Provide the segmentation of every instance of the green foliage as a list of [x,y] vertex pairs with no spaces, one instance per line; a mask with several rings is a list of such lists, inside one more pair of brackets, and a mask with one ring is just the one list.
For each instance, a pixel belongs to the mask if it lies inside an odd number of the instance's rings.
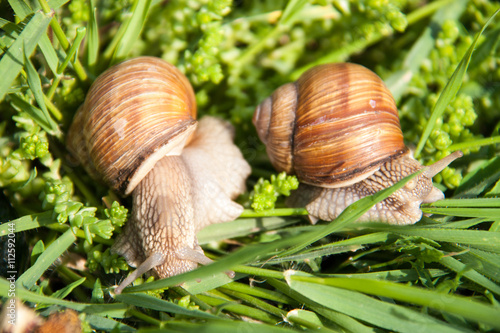
[[[77,310],[87,331],[132,331],[139,328],[191,331],[260,330],[264,332],[316,329],[321,331],[484,332],[499,330],[500,270],[499,205],[500,181],[500,104],[499,17],[494,19],[477,41],[471,58],[469,52],[477,34],[498,7],[495,2],[475,0],[357,0],[353,1],[315,0],[239,1],[224,0],[120,1],[33,1],[13,0],[0,4],[0,187],[19,217],[13,221],[18,238],[24,236],[32,251],[30,268],[19,272],[15,295],[44,315],[49,308],[66,307]],[[154,55],[173,63],[185,73],[195,88],[199,114],[213,114],[230,120],[235,127],[236,141],[255,172],[247,184],[250,190],[238,200],[247,208],[237,221],[210,226],[200,231],[197,239],[216,263],[160,281],[138,279],[122,295],[114,295],[113,288],[130,268],[123,257],[111,253],[110,248],[127,219],[130,199],[119,200],[77,167],[65,147],[63,135],[95,77],[117,61],[141,55]],[[296,176],[274,173],[250,122],[255,106],[281,85],[293,80],[314,64],[341,61],[357,62],[375,70],[393,92],[399,108],[403,132],[409,147],[417,146],[417,158],[424,164],[432,163],[460,148],[466,155],[433,179],[451,198],[421,207],[426,216],[415,226],[353,225],[360,215],[405,182],[355,203],[332,223],[309,224],[300,215],[308,214],[303,208],[282,209],[281,199],[299,186]],[[436,113],[436,108],[451,82],[457,94]],[[0,277],[0,297],[8,296],[9,281]],[[9,223],[1,223],[0,232],[3,244],[11,231]],[[462,74],[454,81],[450,79],[457,69]],[[224,272],[236,271],[235,280]],[[465,73],[464,60],[471,63]]]
[[119,273],[121,269],[121,271],[127,271],[129,268],[124,258],[115,254],[111,254],[109,247],[103,252],[103,245],[99,243],[99,245],[92,247],[88,250],[87,266],[91,272],[94,272],[101,266],[104,270],[106,274],[113,273]]
[[270,180],[265,180],[261,177],[255,186],[252,194],[250,198],[252,202],[251,207],[258,212],[266,210],[274,209],[276,201],[280,195],[289,196],[291,190],[298,189],[299,183],[295,176],[287,176],[284,171],[277,176],[275,175],[271,175]]

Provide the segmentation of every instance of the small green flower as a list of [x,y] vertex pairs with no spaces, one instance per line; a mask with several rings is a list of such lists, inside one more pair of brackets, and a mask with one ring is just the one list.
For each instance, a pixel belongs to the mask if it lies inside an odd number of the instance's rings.
[[278,176],[274,175],[271,176],[270,181],[260,178],[256,185],[254,186],[254,190],[250,198],[252,201],[251,205],[254,210],[259,211],[274,209],[277,199],[280,195],[289,196],[291,190],[298,189],[299,183],[295,176],[287,176],[285,172],[281,172]]

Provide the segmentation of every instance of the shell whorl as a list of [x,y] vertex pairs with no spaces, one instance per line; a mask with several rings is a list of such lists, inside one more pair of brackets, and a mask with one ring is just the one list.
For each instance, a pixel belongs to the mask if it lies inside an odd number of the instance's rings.
[[[389,159],[401,155],[407,151],[404,143],[397,110],[393,97],[383,82],[375,73],[360,65],[346,63],[318,65],[303,74],[295,83],[284,85],[258,107],[254,119],[260,139],[265,143],[272,163],[277,170],[296,174],[302,182],[323,187],[339,187],[351,184],[367,177],[377,170],[380,165]],[[287,115],[286,119],[294,119],[290,126],[278,115],[282,112]],[[277,154],[288,154],[287,150],[291,152],[291,158],[270,156]],[[295,106],[294,116],[289,116],[291,105]],[[290,127],[291,131],[284,135],[283,127]],[[269,126],[261,125],[269,117]],[[270,111],[269,115],[263,116],[264,111]],[[281,161],[288,161],[284,165]],[[280,110],[283,105],[285,110]]]
[[122,194],[129,194],[160,158],[166,155],[178,155],[196,127],[196,104],[193,90],[187,78],[174,66],[158,58],[150,57],[139,57],[121,63],[110,68],[98,77],[91,87],[83,105],[78,111],[68,133],[68,149],[76,155],[90,174],[98,174],[112,188]]

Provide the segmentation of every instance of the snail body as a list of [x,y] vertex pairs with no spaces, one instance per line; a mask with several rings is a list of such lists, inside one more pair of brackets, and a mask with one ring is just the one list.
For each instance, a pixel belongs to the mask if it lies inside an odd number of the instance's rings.
[[273,166],[279,171],[296,174],[301,184],[288,200],[291,206],[305,206],[313,223],[318,219],[333,220],[350,204],[391,185],[422,168],[427,168],[420,176],[363,215],[360,220],[373,220],[396,224],[413,224],[421,218],[420,203],[431,202],[444,198],[443,193],[432,185],[432,177],[462,154],[457,152],[431,166],[424,167],[413,158],[410,151],[404,144],[396,106],[393,97],[381,79],[373,72],[362,66],[349,63],[319,65],[305,72],[296,82],[283,85],[257,107],[253,121],[260,139],[265,143],[267,152]]
[[198,122],[196,118],[196,105],[193,90],[186,78],[177,68],[160,59],[152,57],[138,57],[113,66],[98,77],[91,87],[84,103],[75,116],[67,137],[68,150],[76,156],[90,175],[105,182],[109,186],[123,196],[132,195],[133,206],[130,218],[111,250],[125,257],[129,265],[139,268],[122,282],[115,292],[120,293],[123,288],[151,269],[156,277],[163,278],[194,269],[199,264],[207,264],[211,262],[197,243],[196,232],[206,225],[233,220],[241,214],[243,207],[232,200],[245,190],[245,181],[251,169],[233,142],[233,128],[228,122],[212,117],[205,117]]

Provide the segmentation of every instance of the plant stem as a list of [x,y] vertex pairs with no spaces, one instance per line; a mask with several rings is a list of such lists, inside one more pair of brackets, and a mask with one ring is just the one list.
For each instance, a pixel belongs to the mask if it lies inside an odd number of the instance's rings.
[[[50,24],[51,28],[52,28],[54,33],[65,51],[69,50],[69,43],[59,23],[55,17],[52,17]],[[78,77],[82,81],[87,81],[88,77],[83,67],[78,59],[76,59],[73,65],[74,70]],[[46,0],[38,0],[45,14],[48,14],[52,11]]]
[[127,311],[129,314],[137,318],[142,320],[147,323],[158,326],[158,327],[162,326],[162,321],[147,315],[142,312],[139,311],[132,307],[127,310]]
[[283,272],[266,269],[248,266],[239,265],[233,270],[236,272],[250,275],[254,275],[262,277],[269,278],[284,279]]

